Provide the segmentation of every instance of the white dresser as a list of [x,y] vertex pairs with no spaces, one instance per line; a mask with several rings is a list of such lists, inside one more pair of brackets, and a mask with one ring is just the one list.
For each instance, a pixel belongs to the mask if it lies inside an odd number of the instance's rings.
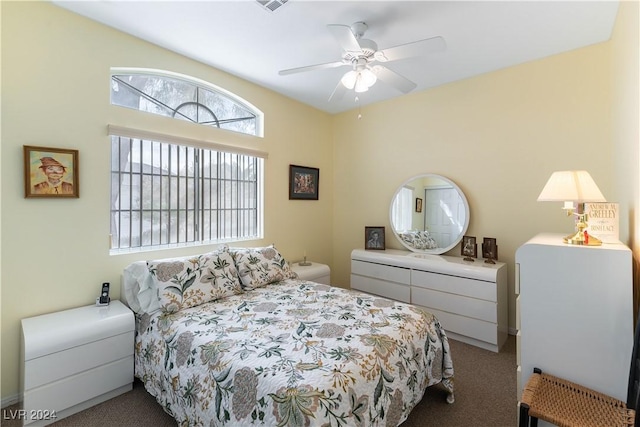
[[25,425],[46,425],[132,389],[134,365],[133,359],[134,347],[134,317],[132,311],[115,299],[107,306],[89,306],[28,318],[22,320],[22,367],[21,376]]
[[437,316],[449,337],[464,342],[497,352],[507,339],[508,331],[507,268],[505,263],[487,264],[481,258],[471,262],[465,261],[460,257],[424,254],[398,250],[375,251],[356,249],[351,253],[351,288],[364,292],[418,305]]
[[534,367],[607,394],[626,402],[628,379],[633,341],[632,280],[632,253],[624,244],[604,244],[598,247],[575,246],[562,243],[562,234],[540,234],[527,242],[516,251],[516,308],[518,383],[518,400]]

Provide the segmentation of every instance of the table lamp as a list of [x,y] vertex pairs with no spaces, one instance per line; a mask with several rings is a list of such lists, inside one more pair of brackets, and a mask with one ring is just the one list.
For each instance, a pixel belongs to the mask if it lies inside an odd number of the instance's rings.
[[[575,171],[557,171],[552,174],[539,196],[537,201],[560,201],[564,202],[563,209],[567,211],[568,216],[578,215],[576,225],[577,231],[570,235],[566,236],[563,240],[566,244],[579,245],[598,246],[603,243],[594,236],[588,235],[586,231],[588,218],[584,210],[584,202],[605,202],[606,200],[588,172],[583,170]],[[574,202],[578,205],[574,207]],[[577,208],[577,212],[573,211]]]

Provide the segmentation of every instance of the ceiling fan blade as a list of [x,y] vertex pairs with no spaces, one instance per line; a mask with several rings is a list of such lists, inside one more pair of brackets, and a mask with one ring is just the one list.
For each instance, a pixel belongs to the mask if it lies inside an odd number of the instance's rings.
[[409,80],[388,68],[381,65],[378,65],[371,67],[371,71],[375,74],[378,79],[404,93],[408,93],[417,87],[415,83]]
[[327,27],[343,49],[348,52],[363,52],[357,40],[352,31],[350,26],[338,24],[328,24]]
[[338,101],[342,99],[348,90],[347,89],[342,83],[340,80],[334,90],[330,96],[328,100],[328,102],[335,101],[333,100]]
[[322,69],[334,68],[339,67],[345,65],[350,65],[340,61],[333,62],[320,64],[319,64],[288,69],[283,70],[279,71],[278,75],[286,75],[303,72]]
[[384,62],[393,61],[406,58],[426,55],[426,54],[444,51],[446,48],[446,43],[443,37],[438,36],[430,38],[392,47],[378,51],[374,55],[375,59],[380,62]]
[[347,88],[343,85],[341,81],[339,81],[336,87],[331,95],[328,100],[328,102],[341,100],[347,92]]

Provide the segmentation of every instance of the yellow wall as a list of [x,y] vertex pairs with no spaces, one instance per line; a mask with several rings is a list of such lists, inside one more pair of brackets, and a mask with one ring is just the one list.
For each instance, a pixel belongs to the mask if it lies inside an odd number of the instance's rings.
[[[450,178],[463,190],[470,204],[470,222],[467,234],[481,241],[484,236],[497,238],[499,260],[509,264],[509,284],[513,283],[515,249],[539,232],[570,232],[573,225],[562,213],[559,205],[536,202],[537,196],[554,170],[587,168],[606,196],[612,193],[611,157],[608,112],[610,107],[608,58],[609,50],[605,43],[480,76],[364,108],[361,121],[351,112],[336,117],[334,126],[335,152],[335,182],[351,181],[351,185],[336,188],[334,204],[334,245],[333,278],[348,282],[350,250],[363,246],[363,226],[384,224],[389,227],[388,206],[397,186],[409,177],[422,173],[437,173]],[[386,240],[388,246],[402,248],[392,236]],[[509,325],[514,326],[515,313],[511,309]],[[459,245],[450,254],[459,255]]]
[[[103,280],[119,285],[121,269],[133,260],[195,253],[200,248],[120,256],[108,256],[108,172],[109,140],[106,134],[107,123],[136,127],[121,110],[109,105],[109,66],[136,66],[169,70],[202,78],[238,94],[266,112],[265,139],[259,143],[213,130],[205,131],[157,117],[146,117],[143,125],[151,130],[232,143],[267,150],[265,240],[246,245],[276,243],[288,260],[300,259],[305,250],[310,259],[330,264],[334,283],[348,288],[351,250],[363,246],[364,225],[389,225],[389,203],[397,187],[409,177],[425,172],[444,174],[459,185],[471,204],[470,236],[498,238],[500,260],[508,263],[510,289],[513,283],[515,249],[539,231],[568,232],[572,226],[555,204],[535,202],[551,171],[568,168],[588,169],[608,199],[620,202],[628,216],[621,225],[621,238],[632,246],[636,259],[640,258],[638,155],[638,2],[622,2],[614,34],[610,41],[363,108],[360,121],[355,110],[332,117],[257,86],[42,2],[1,2],[2,117],[1,298],[2,317],[1,356],[2,400],[18,395],[20,318],[92,303]],[[74,200],[32,200],[23,198],[22,145],[40,145],[80,149],[81,198]],[[320,201],[288,201],[288,164],[320,167]],[[388,230],[386,242],[389,247],[402,248]],[[513,294],[510,290],[510,327],[514,326]],[[111,297],[119,297],[117,285]]]
[[[333,176],[330,116],[254,85],[43,2],[2,2],[2,250],[2,399],[17,395],[19,390],[19,366],[20,318],[93,303],[104,280],[112,283],[112,298],[119,298],[120,271],[132,261],[193,253],[205,250],[200,248],[114,256],[108,254],[109,215],[109,170],[110,142],[106,130],[106,125],[140,126],[128,120],[132,112],[110,106],[110,66],[134,66],[162,69],[189,75],[214,83],[243,97],[266,114],[265,138],[258,142],[219,131],[145,114],[144,126],[150,130],[236,144],[268,151],[269,156],[265,163],[265,209],[270,213],[265,219],[265,237],[263,241],[245,242],[247,246],[275,243],[288,260],[301,259],[305,250],[310,259],[326,263],[331,262],[332,197]],[[80,199],[24,199],[22,145],[34,145],[78,149],[80,168]],[[319,201],[289,201],[288,196],[288,164],[320,167]]]
[[634,255],[634,282],[635,286],[634,305],[637,311],[640,294],[638,285],[640,281],[640,269],[637,264],[640,259],[640,128],[639,120],[640,114],[639,100],[640,96],[640,50],[638,44],[640,37],[640,3],[636,1],[622,1],[611,40],[612,94],[611,123],[611,147],[613,154],[613,167],[614,184],[612,199],[620,202],[621,222],[621,239],[630,246]]
[[[363,108],[360,121],[355,110],[334,117],[335,183],[346,183],[335,188],[332,280],[348,284],[350,269],[349,255],[352,249],[363,247],[363,228],[368,225],[387,225],[387,247],[403,248],[391,234],[388,214],[389,204],[397,187],[409,177],[422,173],[436,173],[448,177],[460,186],[469,201],[471,218],[468,234],[482,241],[483,237],[497,237],[499,260],[509,264],[509,327],[515,328],[514,265],[515,249],[540,232],[569,233],[574,226],[563,214],[558,204],[537,202],[537,197],[553,171],[568,169],[585,169],[589,171],[607,199],[623,203],[632,213],[638,207],[638,36],[637,2],[622,5],[614,40],[479,76]],[[621,240],[628,242],[628,233],[637,234],[638,225],[621,224]],[[627,60],[616,67],[612,67],[612,54]],[[612,120],[623,123],[624,129],[613,129]],[[459,246],[448,254],[459,255]],[[625,171],[615,172],[623,163]]]

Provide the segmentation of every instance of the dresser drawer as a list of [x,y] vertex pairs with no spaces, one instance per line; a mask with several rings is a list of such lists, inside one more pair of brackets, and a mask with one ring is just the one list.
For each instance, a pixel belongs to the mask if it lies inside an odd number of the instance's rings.
[[495,302],[497,300],[496,283],[472,279],[435,273],[417,270],[412,270],[411,275],[411,283],[413,286],[441,291]]
[[357,290],[367,293],[381,296],[403,302],[410,302],[410,286],[389,282],[383,280],[352,274],[351,277],[351,288]]
[[50,383],[55,381],[98,366],[133,355],[134,349],[134,332],[130,332],[93,342],[26,361],[24,369],[24,386],[26,391],[39,386]]
[[366,262],[357,260],[352,260],[351,264],[351,272],[357,275],[366,276],[375,278],[409,285],[411,278],[411,269]]
[[497,310],[496,303],[488,301],[461,296],[417,287],[413,287],[411,291],[411,302],[417,305],[462,315],[468,318],[479,319],[484,321],[493,323],[494,330],[497,322]]
[[436,316],[446,332],[451,332],[495,345],[498,345],[498,334],[495,324],[450,313],[425,307],[425,309]]

